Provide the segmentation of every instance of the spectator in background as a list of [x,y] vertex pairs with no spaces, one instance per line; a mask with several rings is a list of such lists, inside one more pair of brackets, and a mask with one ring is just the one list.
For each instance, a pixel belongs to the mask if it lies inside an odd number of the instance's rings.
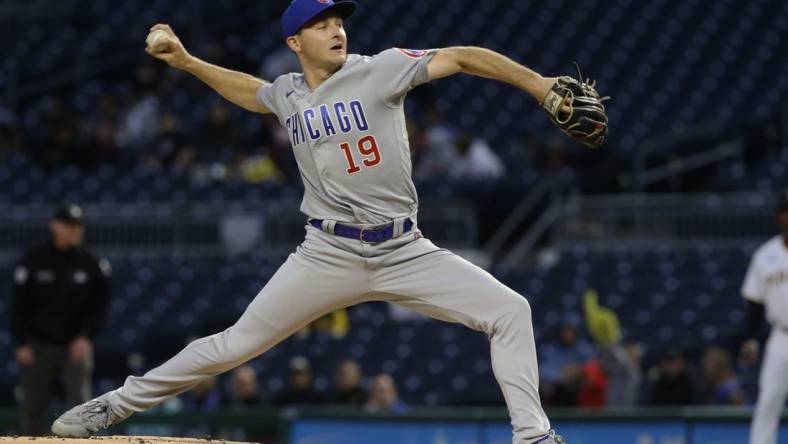
[[581,366],[580,380],[578,385],[576,406],[584,408],[603,408],[606,404],[607,393],[610,381],[599,361],[595,360],[590,360]]
[[583,365],[576,363],[572,363],[566,365],[561,368],[557,379],[555,379],[550,383],[543,383],[540,388],[543,392],[542,397],[544,405],[557,406],[577,406],[578,402],[578,396],[583,378]]
[[547,344],[542,349],[542,355],[540,361],[540,377],[549,384],[555,383],[561,379],[566,379],[565,368],[575,365],[580,365],[595,357],[595,352],[593,346],[584,340],[579,339],[579,333],[577,327],[571,323],[567,322],[561,326],[559,334],[558,343]]
[[[218,410],[221,406],[221,393],[218,387],[216,376],[212,376],[202,380],[190,390],[182,394],[178,397],[181,405],[169,407],[180,412],[212,412]],[[214,436],[218,433],[215,424],[205,423],[204,424],[192,425],[184,430],[176,432],[178,435],[189,437],[197,437]]]
[[337,369],[334,382],[334,392],[331,398],[331,403],[336,404],[363,407],[367,398],[367,394],[361,385],[362,381],[362,371],[358,362],[352,359],[345,359],[340,364]]
[[706,404],[725,405],[742,405],[744,402],[744,397],[738,382],[732,368],[730,353],[719,347],[713,346],[706,349],[702,359],[702,368],[704,379],[704,385],[702,395],[702,399]]
[[218,410],[221,405],[221,394],[218,388],[217,381],[217,377],[213,376],[204,379],[197,385],[187,392],[181,395],[182,406],[183,410],[188,411],[202,412]]
[[230,395],[227,404],[238,409],[242,409],[252,407],[259,407],[265,404],[258,384],[257,375],[253,367],[249,365],[244,365],[232,371],[231,378]]
[[84,402],[91,398],[91,380],[93,365],[93,339],[105,317],[109,298],[109,263],[104,259],[99,259],[82,245],[84,226],[82,209],[74,205],[57,208],[49,224],[51,238],[48,242],[25,253],[14,272],[15,289],[11,304],[11,331],[16,347],[16,359],[21,367],[23,395],[22,406],[22,435],[39,436],[49,431],[48,404],[53,381],[57,376],[63,379],[66,409]]
[[449,175],[453,180],[491,181],[501,178],[505,173],[505,167],[503,163],[487,142],[464,131],[458,138],[456,142],[456,147],[458,156],[451,168]]
[[440,179],[447,178],[459,157],[456,141],[456,130],[447,123],[443,115],[436,108],[432,108],[427,111],[427,124],[424,128],[423,133],[424,143],[422,147],[422,151],[418,157],[418,163],[414,168],[414,177],[418,179]]
[[399,398],[395,383],[391,375],[383,373],[378,375],[373,379],[370,390],[370,394],[365,406],[366,410],[372,412],[385,412],[402,413],[408,408]]
[[[585,320],[589,333],[597,345],[599,364],[609,383],[605,392],[604,404],[608,406],[631,406],[637,404],[642,378],[640,365],[641,353],[640,347],[633,343],[623,345],[619,318],[613,310],[599,305],[596,290],[588,289],[583,297]],[[591,380],[597,381],[597,386],[602,386],[602,380],[593,372],[593,368],[586,367],[586,384]]]
[[[237,368],[232,372],[230,382],[230,390],[224,403],[229,407],[236,410],[241,410],[258,408],[264,406],[266,403],[258,384],[257,373],[251,365],[246,364]],[[255,442],[273,442],[272,437],[262,434],[257,430],[249,430],[244,427],[232,427],[221,429],[218,435],[225,439],[246,442],[250,441]]]
[[155,92],[156,67],[150,63],[145,63],[136,67],[134,71],[135,90],[132,99],[132,104],[122,118],[117,141],[117,145],[125,149],[135,158],[140,153],[146,151],[148,144],[152,142],[159,132],[159,99]]
[[650,370],[648,374],[650,383],[649,398],[649,403],[655,405],[671,405],[671,406],[692,404],[694,400],[695,383],[688,370],[684,355],[678,350],[671,350],[662,357],[656,367]]
[[759,373],[760,369],[760,346],[758,342],[754,341],[745,341],[740,347],[737,359],[736,373],[744,399],[745,403],[749,405],[754,404],[757,398]]
[[311,364],[308,359],[302,356],[298,356],[291,359],[289,363],[288,378],[288,386],[276,399],[275,405],[280,406],[303,405],[315,405],[324,404],[325,398],[313,388],[313,380]]

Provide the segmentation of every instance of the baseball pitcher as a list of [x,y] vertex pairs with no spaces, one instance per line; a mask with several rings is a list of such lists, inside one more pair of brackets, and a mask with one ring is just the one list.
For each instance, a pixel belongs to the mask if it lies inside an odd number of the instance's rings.
[[422,237],[417,225],[418,198],[411,176],[412,167],[403,108],[405,95],[416,86],[461,72],[505,82],[523,90],[539,102],[559,128],[588,147],[600,146],[608,129],[605,109],[592,83],[567,77],[547,78],[493,51],[472,47],[419,50],[392,48],[373,56],[348,55],[344,20],[355,11],[354,1],[294,0],[281,17],[283,40],[297,56],[304,72],[284,75],[271,82],[209,64],[190,55],[169,26],[160,23],[150,30],[160,35],[150,39],[147,53],[199,78],[226,99],[255,113],[273,113],[287,130],[305,188],[301,210],[307,216],[305,240],[271,278],[235,324],[223,332],[194,341],[168,361],[139,377],[129,376],[123,386],[67,412],[55,421],[51,430],[59,436],[85,437],[187,390],[206,378],[229,370],[257,356],[327,312],[375,299],[392,302],[444,321],[459,322],[490,337],[492,368],[504,394],[513,427],[513,444],[564,442],[553,432],[541,406],[538,391],[537,362],[530,307],[525,298],[496,280],[492,275]]

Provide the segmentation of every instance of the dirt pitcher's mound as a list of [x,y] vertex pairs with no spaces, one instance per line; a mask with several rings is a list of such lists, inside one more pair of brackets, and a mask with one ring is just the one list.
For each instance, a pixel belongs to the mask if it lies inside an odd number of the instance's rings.
[[113,444],[249,444],[231,441],[207,439],[185,438],[155,437],[149,436],[98,436],[85,439],[46,437],[0,437],[0,444],[20,443],[29,444],[98,444],[102,443]]

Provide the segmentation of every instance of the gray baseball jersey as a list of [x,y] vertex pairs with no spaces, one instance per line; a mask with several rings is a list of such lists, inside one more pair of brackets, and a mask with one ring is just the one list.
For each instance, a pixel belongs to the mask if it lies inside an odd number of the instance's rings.
[[411,159],[403,107],[406,92],[428,80],[427,63],[435,52],[393,48],[372,56],[349,55],[343,67],[313,91],[299,72],[282,75],[272,83],[262,86],[257,93],[258,100],[275,114],[288,132],[305,188],[301,211],[310,217],[362,224],[383,224],[399,218],[415,216],[418,202],[416,190],[411,177]]

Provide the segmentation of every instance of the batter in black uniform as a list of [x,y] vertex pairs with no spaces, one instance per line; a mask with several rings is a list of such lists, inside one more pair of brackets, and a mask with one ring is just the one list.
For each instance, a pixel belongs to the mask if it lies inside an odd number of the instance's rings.
[[22,435],[42,435],[48,431],[48,402],[55,378],[62,378],[67,407],[79,404],[90,398],[93,361],[93,339],[105,314],[109,296],[109,277],[111,270],[107,260],[99,259],[81,244],[84,232],[83,214],[80,207],[73,205],[57,208],[49,224],[51,240],[28,251],[22,258],[14,272],[15,291],[13,296],[11,314],[11,329],[16,348],[16,358],[21,368],[24,398],[22,402]]

